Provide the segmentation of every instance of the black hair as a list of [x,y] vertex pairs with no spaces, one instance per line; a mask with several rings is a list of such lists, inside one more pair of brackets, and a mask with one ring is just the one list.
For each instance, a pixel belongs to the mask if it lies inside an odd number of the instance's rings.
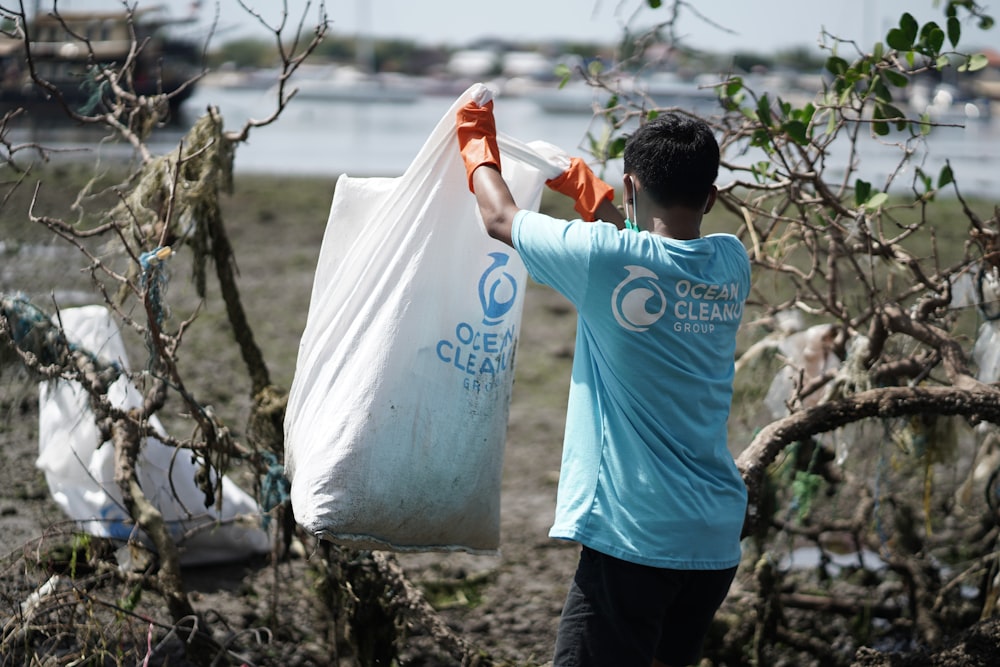
[[677,114],[665,114],[645,123],[629,137],[624,150],[624,172],[635,174],[650,197],[661,206],[683,206],[689,208],[703,207],[718,175],[720,152],[718,143],[710,127],[702,120]]

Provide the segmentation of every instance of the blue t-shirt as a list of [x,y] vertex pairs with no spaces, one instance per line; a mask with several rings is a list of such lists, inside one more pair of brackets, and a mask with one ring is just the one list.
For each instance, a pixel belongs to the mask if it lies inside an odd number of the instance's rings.
[[727,446],[727,421],[731,404],[736,336],[750,287],[750,266],[745,248],[734,235],[720,234],[682,242],[646,232],[621,231],[609,223],[560,220],[522,209],[514,218],[512,239],[532,278],[559,291],[576,307],[579,315],[555,519],[551,537],[573,540],[620,559],[651,566],[680,569],[724,569],[739,564],[739,539],[746,509],[746,489]]

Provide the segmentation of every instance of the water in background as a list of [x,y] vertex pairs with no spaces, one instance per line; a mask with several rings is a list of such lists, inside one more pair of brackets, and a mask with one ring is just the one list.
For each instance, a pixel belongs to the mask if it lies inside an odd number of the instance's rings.
[[[275,125],[253,131],[249,143],[239,147],[236,159],[236,172],[309,174],[314,175],[399,175],[404,171],[455,100],[451,97],[425,96],[410,104],[350,103],[296,99]],[[896,175],[895,187],[904,187],[910,183],[915,165],[935,176],[948,159],[965,194],[992,195],[1000,189],[1000,117],[964,121],[965,127],[938,127],[929,139],[927,153],[920,153]],[[523,141],[543,139],[575,155],[586,155],[588,131],[600,136],[605,126],[586,113],[552,113],[544,110],[529,97],[500,97],[496,98],[495,109],[498,129]],[[219,106],[228,127],[237,128],[249,117],[263,117],[273,109],[273,99],[267,91],[237,90],[201,87],[185,107],[188,113],[197,114],[209,103]],[[879,189],[899,165],[900,151],[865,137],[859,143],[860,175]],[[846,140],[835,147],[828,163],[828,176],[836,178],[850,157]],[[616,186],[621,177],[621,161],[611,164],[603,176]],[[761,156],[728,156],[739,164],[750,164]],[[889,137],[884,143],[893,143],[906,138],[901,134]],[[727,175],[720,175],[720,185]]]
[[[456,99],[442,96],[424,96],[409,104],[307,100],[293,100],[276,125],[253,130],[249,144],[237,148],[236,171],[308,174],[339,174],[393,176],[401,174],[416,155],[429,135],[449,110]],[[499,130],[523,141],[543,139],[575,154],[582,153],[582,143],[592,119],[587,114],[544,114],[530,99],[497,97],[495,113]],[[273,95],[265,91],[201,88],[184,106],[188,114],[199,114],[208,103],[219,107],[227,128],[237,129],[248,117],[262,118],[274,109]]]
[[[453,103],[454,97],[428,95],[406,104],[295,99],[275,124],[253,130],[247,143],[238,146],[235,165],[237,173],[272,173],[308,175],[400,176]],[[938,127],[928,141],[929,150],[920,153],[895,176],[895,187],[905,187],[910,183],[915,165],[935,176],[948,159],[965,194],[992,196],[1000,189],[1000,117],[965,121],[965,127]],[[586,113],[550,113],[529,97],[500,97],[494,103],[498,129],[525,142],[542,139],[576,155],[586,155],[587,133],[602,134],[603,124]],[[238,130],[248,118],[266,118],[274,109],[273,93],[259,89],[235,89],[201,86],[183,108],[189,124],[211,104],[220,109],[227,129]],[[29,139],[58,149],[57,158],[76,159],[97,153],[104,159],[128,158],[131,149],[121,144],[95,145],[93,136],[74,129],[36,131]],[[865,137],[859,143],[860,176],[881,189],[889,175],[899,168],[900,151]],[[834,148],[828,160],[827,178],[836,179],[851,158],[846,140]],[[155,154],[173,150],[182,136],[181,129],[158,131],[150,145]],[[621,164],[615,161],[602,175],[615,186],[620,182]],[[761,159],[760,155],[725,156],[731,161],[746,165]],[[889,137],[884,144],[903,140],[904,134]],[[719,184],[724,184],[733,174],[722,173]]]

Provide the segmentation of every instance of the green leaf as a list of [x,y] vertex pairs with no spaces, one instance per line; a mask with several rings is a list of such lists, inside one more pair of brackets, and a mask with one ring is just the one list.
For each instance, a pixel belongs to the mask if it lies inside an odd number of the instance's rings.
[[758,119],[763,125],[768,126],[772,125],[772,120],[769,97],[766,93],[759,98],[757,106],[757,115]]
[[896,123],[897,129],[901,131],[905,129],[908,123],[904,112],[894,105],[886,104],[883,107],[883,112],[885,120],[892,120]]
[[647,3],[650,8],[655,9],[659,9],[662,5],[662,0],[647,0]]
[[766,130],[758,129],[752,133],[750,144],[755,147],[759,147],[765,149],[766,152],[770,153],[774,150],[770,142],[770,135]]
[[946,55],[940,55],[936,60],[935,65],[938,70],[943,70],[948,68],[951,64],[950,58]]
[[926,112],[921,115],[920,122],[920,131],[922,136],[926,136],[930,134],[932,129],[931,121],[929,113]]
[[832,56],[827,59],[825,66],[828,71],[835,75],[843,75],[848,70],[849,66],[848,62],[844,59],[836,56]]
[[843,90],[840,92],[840,96],[838,102],[841,105],[846,105],[848,101],[854,93],[854,88],[850,86],[845,86]]
[[938,178],[938,188],[942,188],[954,182],[954,175],[950,165],[946,164],[942,168]]
[[558,87],[560,90],[568,83],[572,75],[572,72],[569,67],[564,64],[560,64],[555,67],[554,74],[560,79]]
[[875,104],[873,111],[873,119],[872,128],[875,134],[879,136],[884,136],[888,134],[890,130],[889,126],[885,121],[886,116],[882,104]]
[[934,28],[927,37],[927,45],[931,48],[933,53],[938,53],[944,45],[944,30],[934,25]]
[[[908,51],[912,50],[917,32],[915,22],[912,30],[908,29],[909,25],[903,25],[904,21],[901,18],[901,26],[898,28],[894,28],[889,31],[886,36],[886,43],[892,48],[898,51]],[[912,16],[908,14],[904,14],[904,19],[908,16],[912,21]]]
[[830,113],[828,121],[826,131],[826,135],[833,135],[836,130],[837,124],[837,118],[836,114]]
[[930,52],[935,54],[939,52],[943,46],[945,38],[945,33],[936,23],[928,23],[924,28],[922,38],[923,43]]
[[955,16],[950,16],[947,20],[947,26],[948,38],[953,48],[957,46],[960,40],[961,32],[961,21]]
[[809,139],[807,135],[807,125],[799,121],[792,120],[783,125],[783,130],[796,144],[804,146],[809,144]]
[[890,102],[893,98],[891,93],[881,77],[877,77],[873,82],[872,86],[876,99],[881,102]]
[[920,180],[923,186],[925,192],[932,190],[932,182],[930,176],[925,173],[920,167],[915,167],[915,174]]
[[745,100],[745,95],[743,92],[731,97],[724,97],[720,100],[724,109],[727,111],[734,111],[739,110],[741,103]]
[[609,144],[607,150],[609,159],[615,159],[623,155],[626,142],[626,137],[617,137]]
[[876,210],[885,204],[888,200],[888,194],[883,192],[878,192],[873,195],[864,203],[864,207],[869,210]]
[[854,197],[856,206],[860,206],[869,199],[871,192],[871,184],[858,178],[855,183],[855,192]]
[[887,79],[893,85],[900,88],[904,88],[909,84],[909,80],[907,76],[899,71],[886,69],[881,72],[882,76]]
[[905,34],[897,28],[893,28],[887,33],[886,42],[890,47],[898,51],[908,51],[913,43],[906,39]]
[[771,164],[769,161],[759,161],[751,166],[751,172],[754,178],[757,183],[764,183],[770,178]]
[[816,112],[816,107],[810,102],[800,109],[796,109],[792,110],[790,116],[792,119],[800,121],[806,125],[810,124]]
[[916,19],[909,12],[905,12],[900,18],[900,28],[908,38],[912,44],[918,33],[919,25]]
[[602,73],[604,67],[602,62],[598,59],[593,59],[588,65],[588,71],[592,76],[596,76]]
[[963,72],[974,72],[985,68],[988,64],[988,59],[986,55],[981,53],[969,56],[967,62],[958,67],[958,71]]

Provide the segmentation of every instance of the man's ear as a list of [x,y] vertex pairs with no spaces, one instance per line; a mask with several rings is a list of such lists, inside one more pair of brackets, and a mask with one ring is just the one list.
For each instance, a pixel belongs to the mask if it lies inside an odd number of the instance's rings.
[[627,201],[629,200],[633,200],[635,196],[635,177],[627,173],[623,177],[623,199]]
[[716,202],[717,198],[718,192],[717,186],[712,185],[709,195],[706,201],[705,207],[703,213],[706,214],[710,212]]

